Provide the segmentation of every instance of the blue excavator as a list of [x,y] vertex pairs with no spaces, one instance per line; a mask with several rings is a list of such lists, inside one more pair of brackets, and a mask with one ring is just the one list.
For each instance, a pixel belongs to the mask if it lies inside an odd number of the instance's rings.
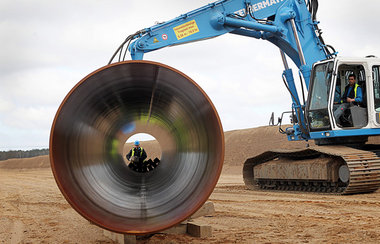
[[[377,146],[367,144],[368,137],[380,135],[380,59],[372,55],[361,58],[339,57],[333,47],[325,44],[317,20],[318,0],[220,0],[170,20],[136,32],[128,36],[112,56],[109,64],[88,75],[73,88],[62,103],[54,120],[50,140],[50,155],[53,172],[60,189],[74,208],[88,219],[106,228],[125,233],[150,233],[177,223],[196,210],[210,195],[220,174],[224,156],[224,136],[220,120],[214,106],[203,90],[190,78],[176,69],[156,62],[143,60],[144,54],[163,48],[212,38],[225,34],[231,34],[265,40],[277,46],[285,68],[282,74],[282,81],[292,100],[290,115],[292,126],[281,129],[282,116],[279,120],[280,130],[290,141],[315,141],[316,146],[298,150],[280,150],[270,151],[246,160],[243,167],[244,184],[250,189],[305,191],[345,194],[374,192],[380,187],[380,151]],[[162,150],[160,165],[151,172],[140,173],[131,171],[126,165],[123,150],[125,142],[131,135],[144,132],[153,135],[160,144]],[[356,102],[344,97],[352,76],[360,88],[362,98]],[[297,67],[301,91],[297,91],[295,79],[288,63],[289,58]],[[128,51],[133,60],[125,60]],[[118,221],[124,217],[132,221]]]

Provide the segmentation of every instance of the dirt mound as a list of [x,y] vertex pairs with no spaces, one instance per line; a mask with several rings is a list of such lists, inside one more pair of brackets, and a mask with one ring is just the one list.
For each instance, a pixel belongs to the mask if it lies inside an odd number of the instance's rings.
[[253,128],[251,129],[237,130],[225,132],[225,165],[230,165],[234,166],[238,165],[242,165],[246,159],[262,153],[266,151],[275,149],[296,148],[303,148],[306,146],[306,142],[292,142],[288,141],[286,136],[279,133],[277,127],[264,126],[264,127]]
[[368,144],[376,144],[376,145],[380,144],[380,136],[370,136],[368,139],[367,145]]
[[277,126],[264,126],[263,127],[253,128],[241,130],[237,130],[225,132],[225,156],[223,168],[223,172],[236,173],[241,173],[243,163],[244,165],[245,160],[269,150],[282,149],[305,148],[307,143],[303,141],[297,142],[290,142],[285,135],[279,133]]
[[13,159],[9,159],[4,161],[0,161],[0,168],[7,169],[22,169],[43,168],[49,168],[50,166],[50,162],[48,154],[43,156],[39,156],[30,158]]

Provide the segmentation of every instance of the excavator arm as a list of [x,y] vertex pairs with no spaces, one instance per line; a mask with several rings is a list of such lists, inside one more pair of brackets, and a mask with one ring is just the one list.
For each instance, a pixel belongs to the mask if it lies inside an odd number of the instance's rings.
[[286,61],[286,55],[291,58],[299,69],[299,73],[303,75],[304,85],[301,78],[301,87],[309,88],[310,73],[315,62],[327,59],[333,56],[324,43],[317,25],[316,14],[318,4],[317,0],[221,0],[207,5],[168,21],[140,31],[129,36],[112,57],[110,63],[118,52],[122,52],[124,44],[128,43],[128,49],[133,60],[141,60],[146,53],[167,47],[213,38],[228,33],[266,40],[279,47],[285,68],[283,78],[292,100],[292,108],[296,117],[296,122],[292,128],[288,128],[287,132],[289,140],[306,140],[310,138],[304,114],[305,104],[305,96],[303,91],[303,102],[299,97],[294,81],[293,74]]
[[133,60],[142,60],[144,54],[153,51],[166,47],[212,38],[228,33],[246,36],[270,41],[277,46],[292,59],[295,64],[300,68],[303,73],[307,88],[309,80],[307,72],[310,72],[312,63],[331,57],[331,55],[321,39],[317,34],[318,30],[317,26],[317,22],[312,20],[312,15],[309,11],[308,4],[305,0],[221,0],[207,5],[168,21],[140,31],[134,35],[129,36],[128,41],[133,41],[129,47],[129,49]]

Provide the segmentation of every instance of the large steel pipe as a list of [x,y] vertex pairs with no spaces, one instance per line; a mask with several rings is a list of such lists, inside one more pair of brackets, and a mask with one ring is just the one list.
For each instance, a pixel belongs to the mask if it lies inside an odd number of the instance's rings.
[[[53,174],[62,193],[73,208],[88,220],[104,228],[118,232],[132,234],[148,234],[168,228],[191,216],[208,199],[216,184],[221,171],[224,155],[224,140],[222,127],[217,113],[211,101],[198,85],[188,77],[175,69],[159,63],[144,61],[127,61],[106,66],[92,73],[79,82],[67,95],[58,110],[52,126],[50,138],[50,158]],[[147,133],[155,137],[161,146],[162,155],[160,165],[152,171],[144,173],[135,172],[128,167],[124,159],[123,150],[127,138],[136,133]]]

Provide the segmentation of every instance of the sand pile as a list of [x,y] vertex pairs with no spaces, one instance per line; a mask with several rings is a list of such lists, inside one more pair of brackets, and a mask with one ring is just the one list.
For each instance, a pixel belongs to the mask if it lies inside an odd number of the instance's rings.
[[39,156],[31,158],[13,159],[9,159],[4,161],[0,161],[0,168],[7,169],[23,169],[44,168],[49,168],[50,166],[50,162],[49,157],[50,156],[47,155],[43,156]]

